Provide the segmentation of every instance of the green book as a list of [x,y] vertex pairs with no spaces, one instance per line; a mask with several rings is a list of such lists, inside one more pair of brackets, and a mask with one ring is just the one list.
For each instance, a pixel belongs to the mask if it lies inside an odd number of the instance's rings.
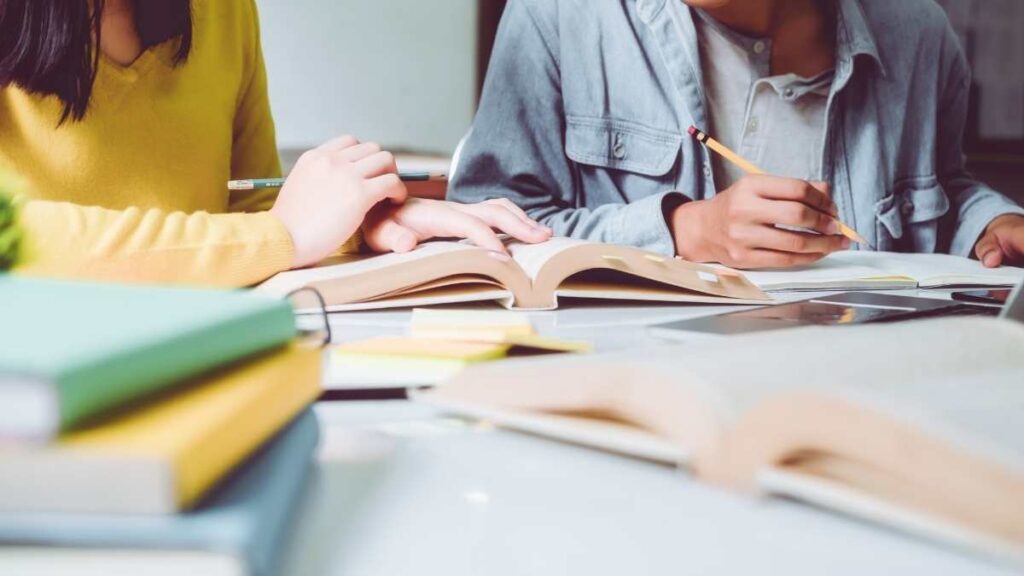
[[275,348],[296,337],[294,316],[289,302],[245,292],[123,286],[29,279],[0,275],[0,438],[45,441],[66,430],[110,410],[171,387],[205,371]]

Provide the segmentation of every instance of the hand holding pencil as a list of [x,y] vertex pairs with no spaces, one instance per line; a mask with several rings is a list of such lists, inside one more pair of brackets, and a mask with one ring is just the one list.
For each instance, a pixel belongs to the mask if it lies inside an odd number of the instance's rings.
[[848,249],[853,241],[864,241],[855,232],[837,219],[838,214],[826,184],[765,175],[760,169],[692,127],[691,134],[710,148],[743,168],[748,175],[710,200],[690,202],[676,208],[671,217],[678,253],[688,260],[702,262],[718,262],[737,268],[784,268],[810,264],[833,252]]

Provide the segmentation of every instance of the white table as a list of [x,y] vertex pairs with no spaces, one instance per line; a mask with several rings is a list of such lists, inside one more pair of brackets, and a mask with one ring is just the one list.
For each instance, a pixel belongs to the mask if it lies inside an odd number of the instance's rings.
[[[537,574],[751,574],[764,573],[852,575],[875,574],[1013,574],[1009,569],[947,550],[929,542],[788,501],[749,499],[697,483],[674,469],[451,419],[430,408],[401,402],[322,403],[316,408],[324,429],[321,456],[285,551],[282,573],[287,576],[434,574],[439,576]],[[718,312],[723,308],[572,305],[560,311],[530,314],[535,324],[545,335],[596,340],[598,350],[624,349],[656,342],[645,330],[649,324]],[[408,310],[338,315],[331,320],[339,340],[400,333],[408,326]]]

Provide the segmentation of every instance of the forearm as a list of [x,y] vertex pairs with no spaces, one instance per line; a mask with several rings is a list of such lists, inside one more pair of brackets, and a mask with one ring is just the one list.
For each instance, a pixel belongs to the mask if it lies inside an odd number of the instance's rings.
[[627,204],[611,204],[590,208],[559,209],[537,208],[527,211],[528,215],[551,228],[555,235],[611,244],[632,246],[669,257],[675,256],[676,249],[671,228],[666,219],[667,208],[679,204],[680,193],[667,192]]
[[648,197],[628,204],[608,204],[592,207],[567,207],[564,202],[555,201],[555,195],[542,190],[531,191],[510,181],[505,184],[488,184],[467,174],[449,194],[449,198],[455,201],[468,204],[499,198],[507,198],[522,208],[530,217],[552,229],[554,235],[596,242],[633,246],[667,256],[675,256],[673,236],[665,217],[669,209],[685,201],[683,196],[675,192],[667,192]]
[[254,284],[290,267],[293,260],[293,248],[288,231],[269,213],[244,214],[172,213],[141,209],[113,210],[54,202],[29,201],[19,207],[19,223],[24,234],[22,256],[15,272],[20,274],[84,280],[222,287],[240,287]]

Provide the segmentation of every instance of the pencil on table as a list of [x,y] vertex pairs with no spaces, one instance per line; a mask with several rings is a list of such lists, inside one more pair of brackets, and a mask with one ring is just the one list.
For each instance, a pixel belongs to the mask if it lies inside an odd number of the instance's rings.
[[[765,172],[724,145],[709,136],[705,133],[695,127],[691,126],[687,132],[705,146],[740,168],[749,175],[763,175]],[[833,217],[833,220],[837,223],[840,233],[852,241],[868,246],[869,244],[860,234],[837,218]]]
[[[268,179],[259,179],[233,180],[228,182],[228,189],[232,191],[240,191],[283,187],[286,179],[280,178],[272,178]],[[403,182],[422,182],[447,181],[447,174],[443,172],[417,171],[408,171],[406,172],[400,172],[399,176]]]

